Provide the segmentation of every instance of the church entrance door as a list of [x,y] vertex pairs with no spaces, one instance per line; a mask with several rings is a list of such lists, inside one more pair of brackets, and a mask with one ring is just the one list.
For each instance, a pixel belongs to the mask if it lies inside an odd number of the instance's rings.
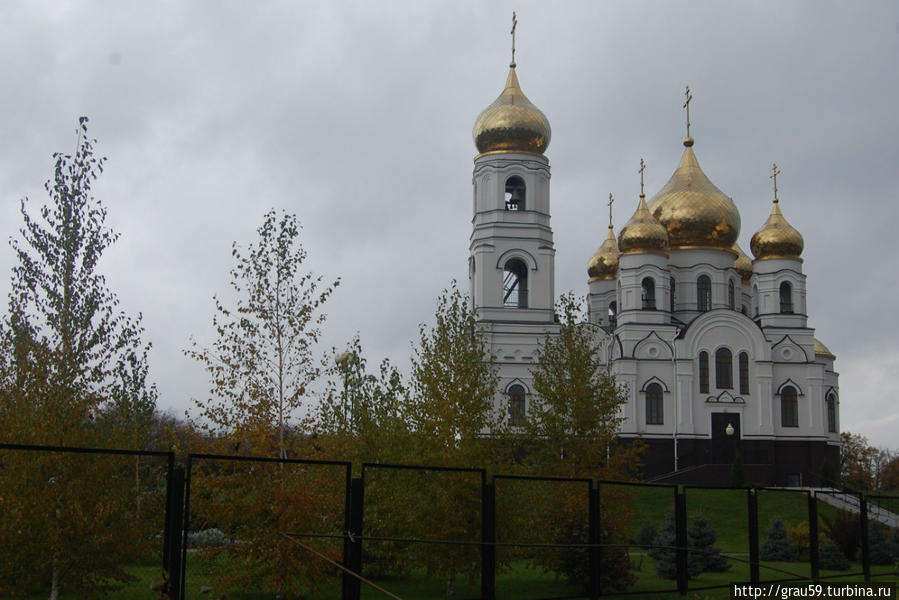
[[[716,464],[732,464],[740,444],[740,413],[711,413],[711,431],[710,462]],[[733,429],[732,435],[728,435],[728,428],[729,424]]]

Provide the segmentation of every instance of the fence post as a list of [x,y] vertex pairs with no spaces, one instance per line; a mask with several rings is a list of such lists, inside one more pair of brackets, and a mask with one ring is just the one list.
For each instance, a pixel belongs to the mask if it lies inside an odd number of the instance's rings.
[[683,596],[687,595],[688,587],[687,520],[686,501],[686,494],[681,489],[676,494],[675,501],[676,551],[677,573],[677,582],[678,592]]
[[600,485],[598,482],[595,488],[591,486],[589,490],[588,517],[589,545],[589,592],[591,600],[597,600],[601,593],[600,573],[601,565],[601,549],[599,545],[601,541]]
[[182,600],[187,596],[185,591],[186,581],[187,536],[190,529],[191,483],[192,479],[193,455],[188,454],[186,462],[186,467],[184,471],[183,518],[183,523],[179,540],[178,547],[181,554],[180,559],[180,585],[178,598]]
[[750,580],[752,584],[758,584],[760,580],[759,553],[759,532],[758,509],[758,490],[750,487],[747,491],[749,535]]
[[870,582],[871,578],[869,556],[868,516],[868,510],[867,501],[864,495],[859,492],[859,508],[860,530],[862,557],[862,565],[865,581]]
[[810,557],[811,577],[814,582],[820,581],[819,562],[818,535],[818,515],[816,494],[812,491],[808,491],[808,512],[809,534],[809,547]]
[[[362,545],[364,494],[364,480],[360,478],[353,478],[347,491],[349,502],[347,537],[344,541],[345,565],[353,574],[361,575],[362,567]],[[349,573],[344,572],[342,580],[342,600],[359,600],[361,593],[361,583],[359,579]]]
[[496,526],[495,483],[486,483],[482,484],[482,505],[481,560],[482,564],[481,583],[481,596],[483,600],[494,600],[495,594],[496,548]]
[[166,523],[164,557],[164,569],[168,576],[167,591],[168,597],[172,600],[182,600],[182,587],[181,583],[182,567],[181,563],[182,551],[182,526],[184,515],[185,474],[183,467],[169,468],[166,491]]

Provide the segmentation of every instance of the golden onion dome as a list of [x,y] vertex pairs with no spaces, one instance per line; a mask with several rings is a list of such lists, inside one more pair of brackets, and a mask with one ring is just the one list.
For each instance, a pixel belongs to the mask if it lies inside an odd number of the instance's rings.
[[610,280],[615,278],[619,264],[619,254],[618,243],[615,237],[612,225],[610,224],[608,229],[608,233],[606,238],[595,254],[588,261],[587,270],[589,278],[588,284],[598,280]]
[[653,215],[649,210],[645,201],[645,195],[641,194],[637,209],[629,221],[622,229],[618,238],[619,251],[623,254],[652,253],[661,253],[666,254],[669,247],[669,237],[665,227]]
[[513,62],[510,69],[505,88],[498,98],[479,115],[474,126],[473,135],[476,146],[480,153],[500,151],[505,152],[527,152],[540,154],[544,153],[550,141],[551,131],[549,121],[543,113],[529,101],[520,87]]
[[834,354],[819,340],[816,337],[814,340],[814,352],[816,357],[820,357],[827,358],[832,360],[836,358]]
[[804,241],[800,233],[787,222],[779,207],[779,201],[775,195],[771,212],[767,220],[763,225],[752,237],[750,243],[751,250],[757,260],[779,258],[789,258],[798,259],[804,248]]
[[753,273],[753,262],[737,243],[734,243],[732,250],[737,253],[737,257],[734,263],[734,267],[740,275],[743,282],[748,282]]
[[741,222],[739,213],[732,200],[717,188],[703,172],[692,149],[693,139],[688,136],[684,141],[685,150],[678,166],[668,182],[651,201],[649,209],[667,231],[671,250],[697,247],[716,248],[730,250],[738,238]]

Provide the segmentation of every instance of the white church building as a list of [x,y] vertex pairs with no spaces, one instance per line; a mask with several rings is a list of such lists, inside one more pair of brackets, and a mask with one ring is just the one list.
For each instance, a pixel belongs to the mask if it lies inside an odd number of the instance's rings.
[[[752,260],[737,244],[742,219],[733,200],[716,187],[701,169],[689,131],[689,88],[687,94],[687,130],[682,158],[665,186],[647,201],[642,193],[632,217],[616,234],[610,219],[606,238],[587,263],[589,327],[595,330],[596,352],[629,391],[619,435],[625,440],[640,438],[648,445],[644,475],[682,482],[725,482],[737,450],[743,459],[747,482],[785,485],[816,485],[826,464],[835,469],[839,458],[839,387],[833,357],[808,324],[802,254],[804,241],[780,211],[774,166],[774,195],[770,216],[751,237]],[[474,159],[474,190],[469,272],[471,301],[498,365],[501,381],[496,403],[510,406],[512,424],[526,418],[529,405],[534,401],[531,372],[541,340],[558,331],[554,311],[554,245],[551,225],[550,164],[545,154],[552,133],[546,116],[527,99],[519,84],[513,59],[504,90],[478,117],[473,132],[478,154]]]

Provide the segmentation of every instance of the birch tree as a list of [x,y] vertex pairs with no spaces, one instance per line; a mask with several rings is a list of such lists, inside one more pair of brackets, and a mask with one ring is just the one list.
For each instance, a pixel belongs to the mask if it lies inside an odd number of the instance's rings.
[[[147,384],[147,345],[143,341],[142,316],[132,317],[119,310],[119,302],[99,268],[100,259],[119,237],[106,224],[106,206],[93,196],[92,187],[103,170],[106,159],[94,153],[95,140],[88,136],[88,118],[81,117],[74,154],[54,153],[53,177],[44,184],[50,200],[35,210],[27,197],[21,201],[22,226],[19,237],[9,241],[17,259],[12,271],[9,309],[0,328],[4,357],[0,414],[4,415],[3,442],[76,446],[101,445],[107,439],[94,420],[98,413],[115,404],[142,405],[151,412],[155,409],[155,388]],[[49,588],[51,600],[58,598],[62,588],[85,590],[127,577],[121,568],[141,545],[135,541],[123,524],[134,520],[130,493],[113,484],[111,461],[97,460],[87,461],[61,455],[28,455],[5,453],[0,485],[15,520],[0,538],[0,553],[11,558],[0,578],[33,589]],[[16,509],[15,502],[24,497],[32,505]]]

